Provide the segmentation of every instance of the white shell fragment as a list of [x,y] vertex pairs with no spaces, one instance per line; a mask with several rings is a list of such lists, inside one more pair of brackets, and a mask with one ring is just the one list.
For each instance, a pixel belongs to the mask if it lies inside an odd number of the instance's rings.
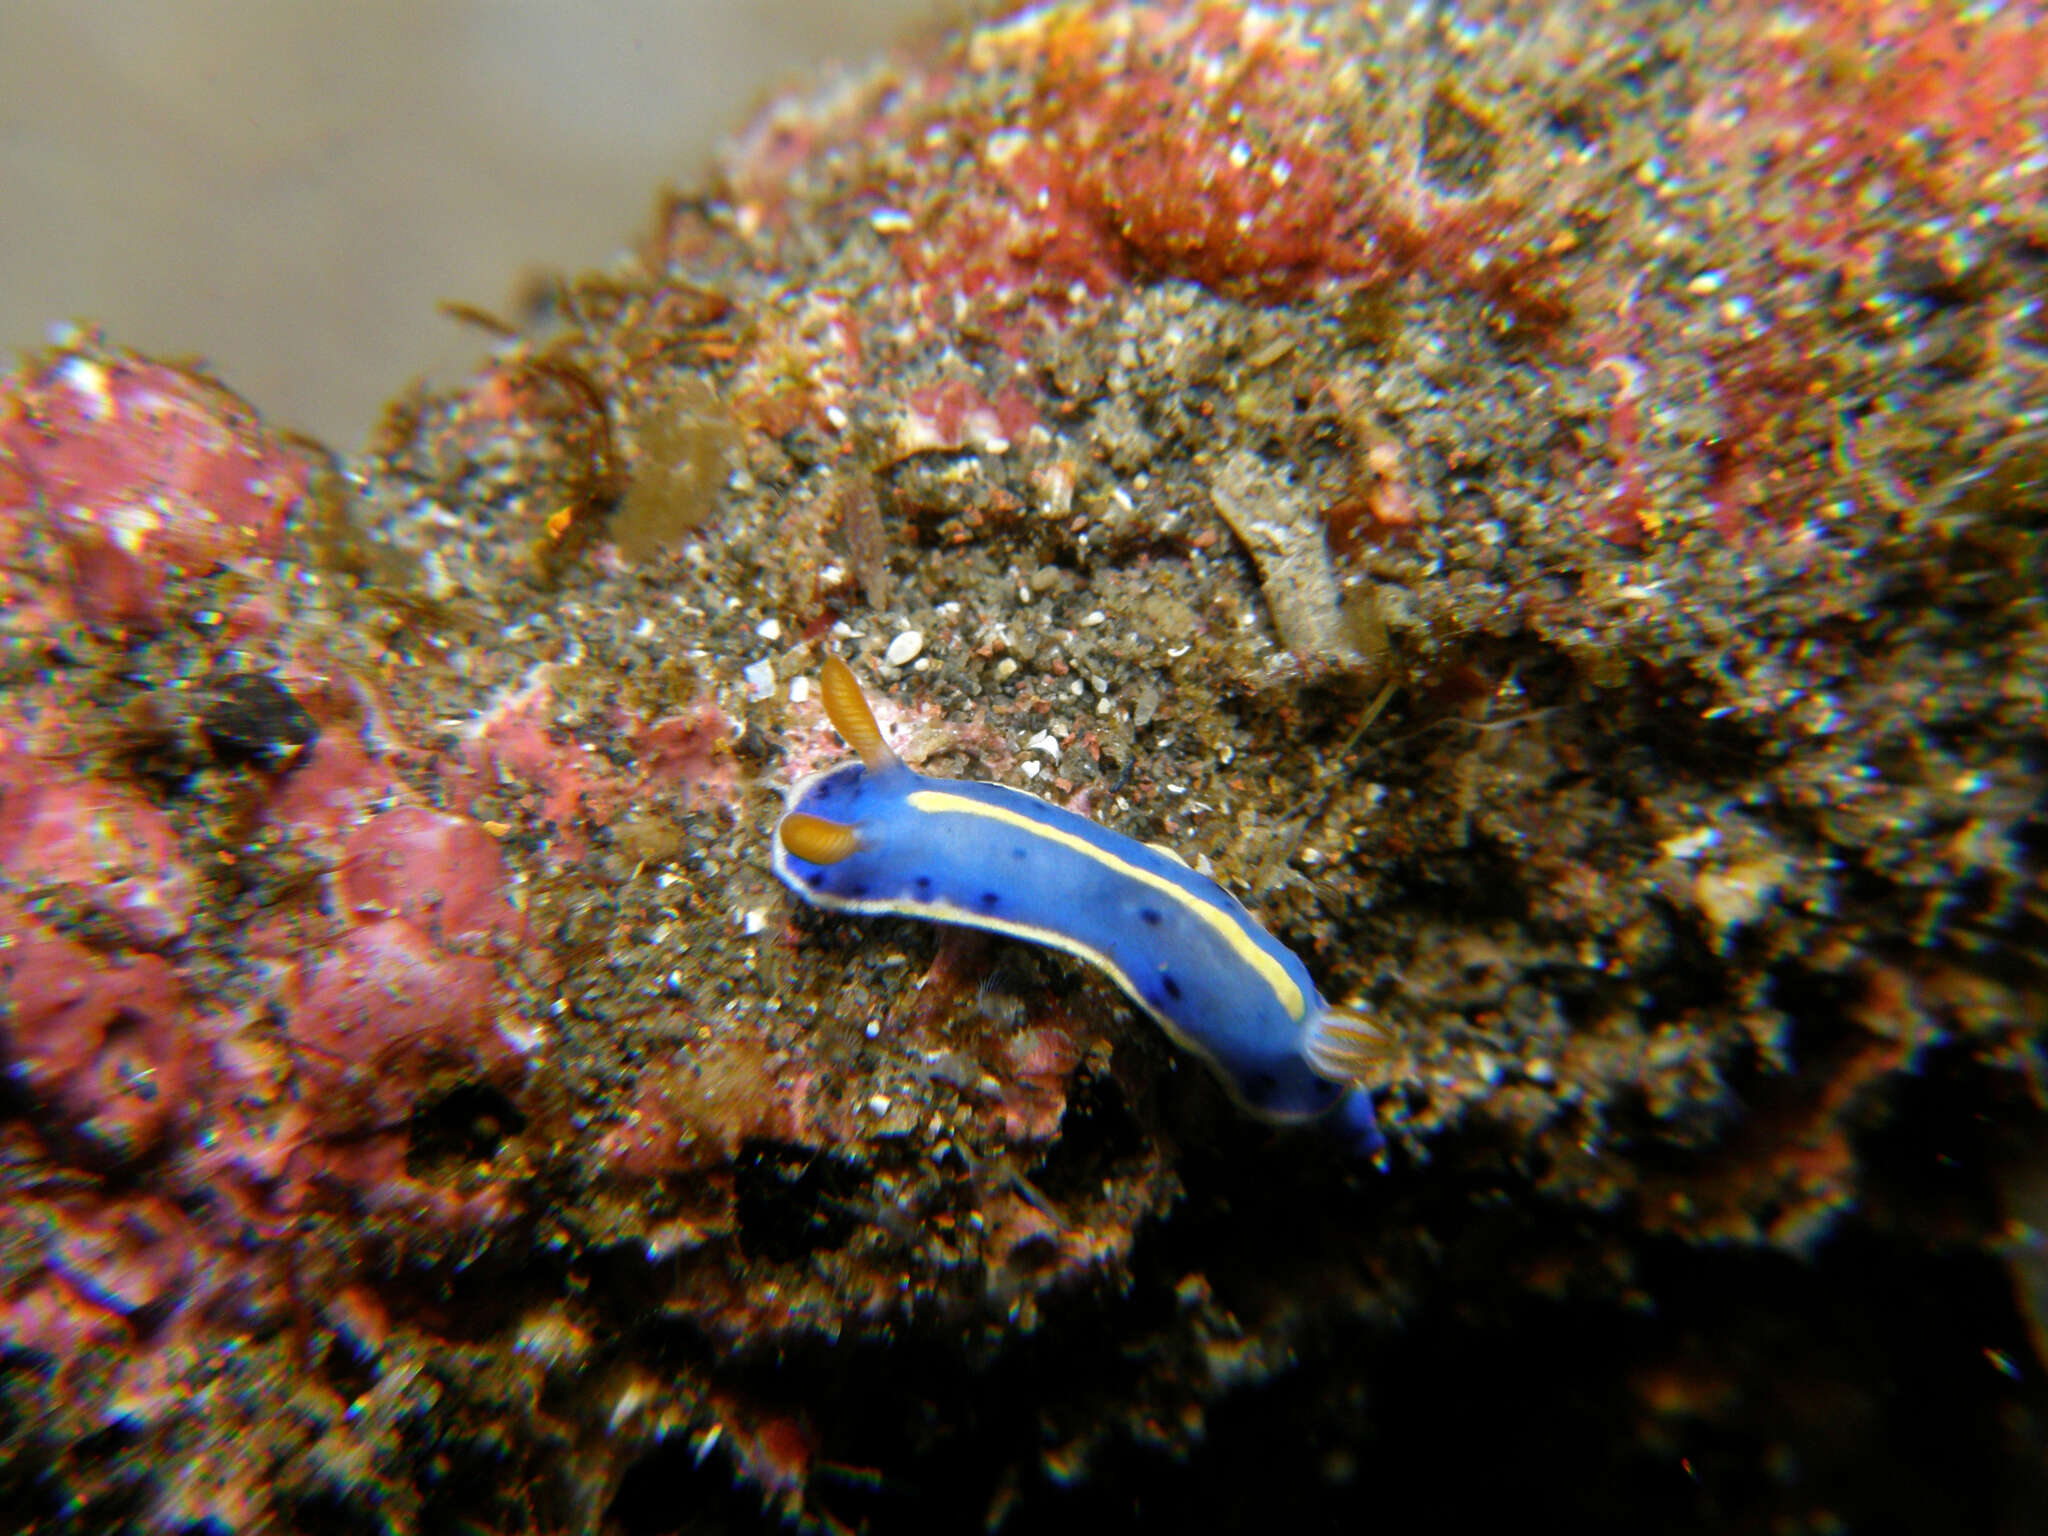
[[885,650],[883,659],[886,665],[893,667],[905,667],[920,654],[924,647],[925,637],[921,631],[907,630],[895,636]]
[[1213,505],[1254,559],[1265,599],[1282,642],[1304,662],[1338,671],[1369,672],[1373,664],[1355,648],[1343,611],[1338,581],[1330,560],[1321,518],[1309,497],[1293,485],[1287,476],[1247,450],[1233,452],[1212,475],[1209,489]]

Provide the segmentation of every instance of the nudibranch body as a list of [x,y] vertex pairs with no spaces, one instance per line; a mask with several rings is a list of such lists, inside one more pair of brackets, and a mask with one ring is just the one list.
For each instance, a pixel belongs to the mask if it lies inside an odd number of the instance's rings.
[[1275,1121],[1311,1120],[1343,1104],[1342,1120],[1362,1141],[1375,1141],[1369,1098],[1355,1079],[1385,1043],[1378,1025],[1324,1002],[1302,962],[1263,930],[1228,892],[1175,857],[1021,791],[988,783],[934,779],[912,771],[889,748],[848,666],[830,656],[820,686],[828,718],[861,760],[813,775],[794,787],[772,841],[776,875],[803,899],[833,910],[910,916],[985,929],[1065,951],[1101,968],[1180,1045],[1204,1058],[1244,1107]]

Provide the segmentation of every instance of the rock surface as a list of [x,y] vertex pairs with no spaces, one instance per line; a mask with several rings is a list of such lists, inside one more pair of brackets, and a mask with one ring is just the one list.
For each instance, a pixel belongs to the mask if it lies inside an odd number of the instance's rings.
[[[1449,1523],[1541,1507],[1590,1527],[2022,1526],[2042,1511],[2042,1184],[2048,480],[2048,59],[2039,15],[1894,4],[1289,9],[1101,0],[991,19],[760,119],[619,270],[569,279],[464,388],[400,399],[360,460],[278,433],[218,383],[83,334],[22,365],[0,402],[0,1039],[11,1086],[0,1106],[0,1500],[38,1530],[1040,1529],[1086,1517],[1223,1529],[1414,1508]],[[1391,1149],[1376,1169],[1327,1138],[1249,1122],[1104,981],[1054,953],[799,906],[767,869],[777,789],[839,754],[811,683],[826,648],[852,660],[907,761],[1043,793],[1215,872],[1318,977],[1399,1037],[1373,1082]]]

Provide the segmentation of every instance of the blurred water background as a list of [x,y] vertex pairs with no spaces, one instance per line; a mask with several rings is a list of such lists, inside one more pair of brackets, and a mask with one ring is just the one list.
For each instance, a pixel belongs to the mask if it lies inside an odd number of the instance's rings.
[[203,358],[275,420],[313,432],[343,450],[359,446],[380,405],[417,373],[447,376],[477,356],[482,338],[435,311],[440,299],[504,306],[532,272],[599,265],[638,233],[660,184],[693,185],[720,135],[738,126],[772,89],[837,60],[856,64],[936,12],[936,0],[614,0],[592,7],[547,0],[353,0],[337,5],[260,0],[0,0],[0,359],[41,342],[56,322],[94,320],[124,346]]

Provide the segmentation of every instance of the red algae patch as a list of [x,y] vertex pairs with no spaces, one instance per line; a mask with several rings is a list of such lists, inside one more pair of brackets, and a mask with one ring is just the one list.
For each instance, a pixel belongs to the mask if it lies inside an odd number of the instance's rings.
[[259,425],[253,410],[223,387],[195,372],[126,355],[80,348],[58,352],[13,390],[0,425],[0,450],[10,467],[0,486],[10,523],[32,505],[45,520],[54,566],[45,566],[48,580],[62,587],[69,612],[94,625],[154,628],[165,622],[165,581],[278,552],[289,512],[306,488],[304,459]]
[[417,1083],[445,1063],[491,1075],[515,1054],[492,1030],[493,972],[489,962],[445,953],[409,921],[388,919],[366,922],[344,935],[293,992],[285,993],[285,1031],[307,1077],[326,1094],[322,1118],[337,1127],[384,1123],[413,1102]]
[[23,895],[62,896],[105,913],[120,923],[135,943],[154,948],[185,935],[197,896],[194,874],[180,858],[170,824],[161,813],[134,794],[91,781],[67,781],[55,772],[16,774],[0,771],[0,880]]
[[[1335,26],[1311,9],[1260,5],[1091,3],[1041,6],[974,34],[963,67],[1009,80],[1009,90],[959,111],[952,73],[936,71],[918,91],[885,106],[868,130],[900,136],[909,167],[891,172],[869,214],[928,305],[969,304],[1002,336],[1040,304],[1055,312],[1139,280],[1185,279],[1258,302],[1295,300],[1319,288],[1381,284],[1420,269],[1477,292],[1543,327],[1562,319],[1562,299],[1545,284],[1549,216],[1510,197],[1428,185],[1415,171],[1423,134],[1420,105],[1386,100],[1371,68],[1334,39]],[[741,169],[741,186],[772,207],[773,166],[760,162]]]
[[[1372,244],[1351,125],[1360,97],[1308,12],[1258,6],[1092,5],[1044,6],[975,37],[971,66],[1018,77],[1015,109],[997,107],[970,146],[949,135],[927,134],[914,154],[960,156],[965,173],[966,204],[949,213],[907,195],[900,210],[877,215],[915,281],[990,304],[1027,290],[1057,302],[1068,286],[1099,293],[1136,277],[1185,277],[1249,295],[1284,297],[1328,278],[1382,275],[1387,268]],[[950,180],[935,158],[919,162],[926,183]],[[913,106],[907,141],[919,145]]]
[[438,944],[453,949],[481,946],[503,949],[523,937],[523,922],[504,894],[506,871],[498,846],[476,822],[417,806],[400,806],[372,817],[355,830],[342,852],[338,892],[348,908],[362,918],[391,917],[403,919]]
[[112,957],[94,953],[33,919],[17,902],[0,896],[0,1037],[12,1075],[19,1086],[57,1109],[60,1128],[77,1133],[91,1156],[121,1163],[157,1148],[171,1125],[189,1112],[186,1090],[206,1076],[206,1052],[190,1035],[190,1001],[171,966],[151,954]]
[[1072,178],[1077,201],[1112,238],[1128,269],[1150,276],[1181,277],[1256,296],[1283,297],[1330,277],[1378,275],[1383,260],[1371,245],[1369,188],[1357,180],[1361,160],[1352,125],[1364,108],[1357,82],[1306,12],[1271,6],[1212,5],[1048,14],[1039,132],[1053,137],[1052,161]]

